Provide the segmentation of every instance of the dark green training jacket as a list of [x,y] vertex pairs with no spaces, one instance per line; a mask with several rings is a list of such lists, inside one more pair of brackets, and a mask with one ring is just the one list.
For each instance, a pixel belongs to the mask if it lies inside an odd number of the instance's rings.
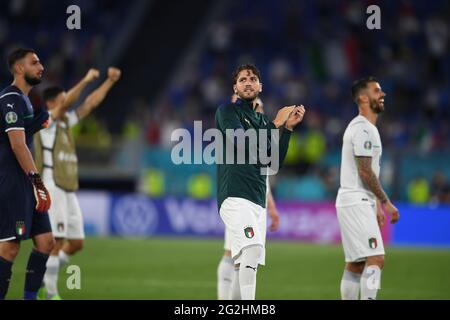
[[[287,152],[291,132],[285,128],[277,129],[274,124],[270,121],[266,115],[256,112],[250,102],[238,99],[236,103],[224,104],[217,109],[215,117],[216,124],[216,128],[221,131],[223,139],[223,164],[217,164],[217,201],[219,210],[222,203],[228,197],[237,197],[244,198],[264,208],[266,207],[266,175],[261,174],[261,168],[265,167],[258,160],[256,164],[250,164],[249,157],[249,145],[247,141],[245,147],[246,153],[245,160],[245,164],[236,164],[237,147],[234,143],[234,164],[226,164],[226,129],[242,129],[246,130],[252,128],[257,129],[268,129],[268,140],[267,144],[268,152],[263,154],[270,154],[272,149],[278,147],[278,144],[270,145],[270,129],[279,130],[279,164],[280,168]],[[258,149],[260,144],[258,140]]]

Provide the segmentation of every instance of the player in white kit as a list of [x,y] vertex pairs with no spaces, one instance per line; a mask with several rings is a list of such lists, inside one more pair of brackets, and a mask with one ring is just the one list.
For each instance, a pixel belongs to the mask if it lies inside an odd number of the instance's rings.
[[95,69],[90,69],[82,80],[67,92],[61,87],[55,86],[47,88],[43,94],[45,103],[51,115],[51,121],[48,128],[35,135],[34,145],[35,149],[35,157],[38,169],[42,173],[43,179],[48,186],[52,201],[52,205],[49,211],[50,220],[56,241],[55,246],[47,262],[47,268],[44,278],[45,287],[40,288],[38,298],[42,299],[61,300],[57,287],[59,269],[68,262],[69,257],[83,249],[85,236],[82,213],[75,193],[78,189],[78,164],[75,143],[71,128],[101,104],[110,90],[121,77],[121,71],[116,68],[110,67],[106,78],[101,85],[88,95],[79,107],[73,110],[69,110],[75,103],[87,85],[99,77],[99,71]]
[[343,300],[357,300],[360,293],[360,299],[376,299],[377,292],[380,287],[381,271],[384,265],[384,248],[380,229],[384,224],[386,211],[390,216],[392,224],[399,220],[399,213],[397,209],[391,202],[381,186],[379,178],[382,150],[381,140],[376,124],[378,115],[384,111],[384,100],[385,94],[375,78],[370,77],[356,81],[352,87],[352,95],[354,102],[358,105],[359,115],[350,122],[345,131],[343,139],[340,180],[340,186],[336,201],[337,216],[339,222],[346,264],[341,284],[341,296]]

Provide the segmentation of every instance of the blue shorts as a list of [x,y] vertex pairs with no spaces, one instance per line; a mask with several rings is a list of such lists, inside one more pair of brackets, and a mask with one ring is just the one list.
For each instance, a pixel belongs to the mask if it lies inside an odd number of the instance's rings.
[[12,170],[7,172],[0,170],[0,242],[12,240],[25,240],[44,233],[51,232],[51,228],[48,213],[39,213],[35,210],[36,204],[33,187],[28,177],[21,171]]

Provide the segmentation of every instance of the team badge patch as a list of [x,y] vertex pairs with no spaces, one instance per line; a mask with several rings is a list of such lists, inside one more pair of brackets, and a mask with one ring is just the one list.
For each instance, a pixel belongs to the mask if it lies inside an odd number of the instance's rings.
[[16,234],[19,236],[21,236],[25,234],[25,222],[23,221],[17,221],[16,224]]
[[367,141],[364,143],[364,147],[366,150],[370,150],[372,148],[372,144],[371,141]]
[[13,111],[11,111],[7,113],[5,117],[5,120],[7,124],[13,124],[17,122],[18,118],[17,114]]
[[246,227],[244,230],[245,236],[248,238],[253,238],[254,236],[254,231],[252,227]]
[[370,238],[369,241],[369,247],[372,249],[376,249],[377,247],[377,239],[375,238]]

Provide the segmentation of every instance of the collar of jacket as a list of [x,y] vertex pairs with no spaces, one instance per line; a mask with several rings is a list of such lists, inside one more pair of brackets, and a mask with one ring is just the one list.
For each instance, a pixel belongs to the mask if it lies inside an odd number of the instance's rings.
[[240,98],[237,98],[237,99],[235,103],[236,104],[243,107],[247,107],[253,110],[255,110],[256,109],[251,102],[249,102]]

